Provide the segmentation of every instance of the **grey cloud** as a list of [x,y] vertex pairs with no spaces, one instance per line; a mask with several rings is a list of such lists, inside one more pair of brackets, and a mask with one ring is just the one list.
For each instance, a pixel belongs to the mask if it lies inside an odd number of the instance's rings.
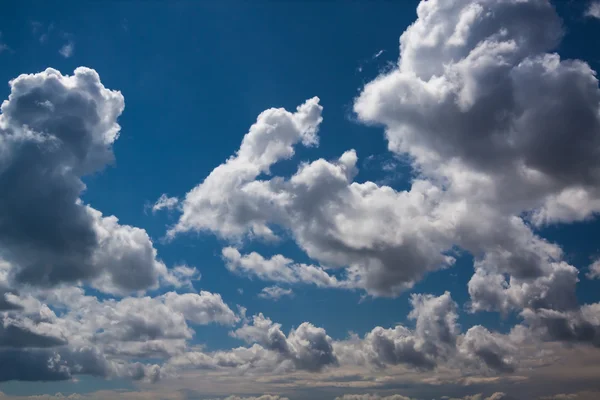
[[542,337],[548,340],[554,340],[566,342],[580,342],[589,343],[600,348],[600,302],[595,304],[583,305],[579,309],[567,311],[560,311],[549,309],[540,309],[538,310],[526,309],[521,312],[526,324],[535,332]]
[[302,323],[298,328],[292,330],[286,338],[281,329],[281,325],[274,322],[260,314],[254,316],[251,324],[246,324],[232,332],[232,336],[243,340],[249,343],[257,343],[267,349],[278,353],[282,359],[291,361],[298,370],[319,371],[327,366],[336,365],[338,362],[333,350],[332,340],[323,329],[306,322]]

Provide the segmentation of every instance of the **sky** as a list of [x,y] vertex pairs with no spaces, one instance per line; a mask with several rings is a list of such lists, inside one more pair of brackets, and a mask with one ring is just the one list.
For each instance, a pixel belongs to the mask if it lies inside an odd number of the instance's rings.
[[0,400],[36,399],[263,400],[590,400],[600,398],[600,165],[600,52],[591,39],[600,33],[600,2],[563,0],[249,1],[4,2],[0,21],[0,245]]

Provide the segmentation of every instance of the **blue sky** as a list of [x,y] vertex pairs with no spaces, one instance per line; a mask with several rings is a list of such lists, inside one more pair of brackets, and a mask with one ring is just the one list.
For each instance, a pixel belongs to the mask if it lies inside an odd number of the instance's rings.
[[[0,206],[0,314],[34,339],[13,349],[7,327],[0,335],[0,360],[61,357],[64,368],[44,370],[33,378],[0,370],[0,390],[8,398],[39,394],[82,393],[99,398],[136,393],[143,398],[220,398],[269,394],[291,399],[349,397],[345,400],[425,398],[482,394],[478,399],[525,399],[564,393],[538,384],[542,378],[565,375],[562,384],[577,383],[575,399],[591,399],[599,388],[585,375],[561,374],[559,359],[579,372],[578,351],[597,363],[600,332],[599,194],[600,89],[592,71],[599,67],[600,54],[590,41],[600,30],[600,3],[561,1],[428,0],[420,1],[98,2],[7,2],[0,17],[0,97],[5,100],[0,127],[0,190],[13,196]],[[58,147],[25,135],[26,130],[56,138]],[[265,148],[281,145],[292,150],[262,159]],[[174,200],[170,209],[152,210],[162,194]],[[291,294],[269,299],[262,290],[275,287]],[[94,353],[94,367],[76,357],[84,350]],[[233,350],[263,351],[249,362]],[[274,241],[254,230],[262,224],[279,237]],[[305,277],[310,264],[328,283]],[[115,129],[120,126],[119,138],[92,145]],[[218,357],[244,359],[230,368]],[[282,331],[286,351],[271,341]],[[403,340],[412,343],[412,357],[401,349]],[[148,342],[162,350],[139,350]],[[510,384],[526,374],[528,384]],[[13,369],[38,370],[17,362]],[[211,172],[227,171],[211,182]],[[425,383],[424,377],[439,379],[436,385]],[[241,373],[239,387],[229,382]]]

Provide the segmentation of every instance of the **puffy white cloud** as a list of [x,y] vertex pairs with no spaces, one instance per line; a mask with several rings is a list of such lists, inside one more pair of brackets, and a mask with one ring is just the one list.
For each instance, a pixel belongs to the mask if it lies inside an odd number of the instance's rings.
[[299,370],[318,371],[327,366],[336,365],[338,362],[333,350],[332,340],[326,333],[324,329],[315,326],[307,322],[302,323],[297,329],[292,329],[287,337],[281,332],[281,325],[274,322],[260,314],[254,316],[251,324],[246,323],[241,327],[231,332],[231,336],[245,341],[249,343],[256,343],[268,350],[274,351],[285,361],[290,361]]
[[452,244],[467,250],[476,257],[476,273],[469,286],[473,309],[507,310],[527,306],[541,307],[544,302],[562,310],[572,306],[577,270],[562,261],[561,248],[540,239],[522,219],[523,214],[536,224],[579,221],[592,217],[600,210],[600,197],[597,190],[600,169],[597,156],[600,146],[600,93],[594,72],[584,61],[564,60],[551,52],[562,36],[561,22],[551,4],[544,0],[518,1],[457,1],[435,0],[419,3],[418,18],[401,36],[399,67],[367,84],[355,102],[354,109],[362,122],[384,124],[390,151],[409,156],[418,175],[442,190],[432,214],[453,227],[443,233]]
[[455,352],[459,328],[456,321],[458,317],[456,304],[447,292],[439,297],[428,295],[412,295],[411,302],[413,309],[408,317],[416,321],[416,327],[413,331],[401,325],[388,329],[377,327],[372,330],[360,341],[339,344],[336,350],[350,358],[358,358],[379,367],[390,365],[404,364],[417,369],[430,370],[436,367],[439,362],[445,360]]
[[411,330],[402,325],[398,325],[392,328],[375,327],[361,339],[357,337],[333,343],[335,351],[342,364],[370,364],[380,368],[401,364],[419,370],[431,370],[441,365],[451,366],[464,371],[489,371],[495,373],[512,372],[516,367],[514,358],[517,353],[517,342],[512,338],[505,335],[495,334],[480,326],[471,327],[465,334],[461,334],[458,322],[457,306],[448,292],[438,297],[430,295],[413,295],[411,299],[412,310],[408,318],[415,320],[415,329]]
[[120,128],[117,121],[124,108],[124,99],[120,92],[105,88],[95,70],[79,67],[72,76],[63,75],[57,70],[49,69],[37,74],[21,75],[10,82],[11,94],[1,105],[0,126],[0,186],[7,195],[0,200],[0,244],[3,249],[3,257],[13,266],[12,273],[16,282],[46,286],[84,281],[90,282],[99,289],[113,293],[121,293],[144,290],[158,285],[160,279],[170,276],[164,264],[156,258],[156,251],[147,233],[142,229],[120,224],[115,216],[105,217],[98,211],[82,203],[79,197],[85,186],[80,178],[100,170],[114,159],[112,145],[119,135]]
[[277,301],[284,296],[288,296],[292,297],[293,293],[292,289],[285,289],[278,286],[273,286],[269,287],[266,287],[262,289],[258,296],[265,299],[271,299]]
[[[600,93],[594,73],[584,61],[564,61],[549,51],[559,43],[562,31],[560,19],[547,1],[461,1],[435,0],[420,3],[417,20],[402,35],[398,67],[367,84],[353,105],[360,121],[385,125],[390,150],[409,159],[417,176],[409,190],[400,192],[371,182],[355,183],[357,156],[352,149],[334,161],[319,160],[301,164],[293,177],[259,180],[260,167],[249,168],[252,163],[242,163],[240,154],[248,154],[247,138],[258,135],[254,124],[236,155],[213,171],[203,183],[188,193],[188,199],[220,193],[210,201],[190,203],[176,227],[169,232],[175,235],[195,214],[202,228],[230,238],[258,231],[271,235],[270,225],[282,226],[311,258],[328,267],[344,267],[349,287],[359,287],[374,295],[393,296],[411,287],[428,272],[453,265],[452,250],[458,247],[474,254],[477,273],[470,286],[473,310],[486,309],[506,311],[543,300],[566,309],[572,297],[561,298],[555,291],[576,283],[576,270],[562,260],[562,249],[535,234],[523,216],[540,225],[552,222],[569,222],[592,217],[600,206],[597,190],[600,167],[596,155],[600,148]],[[242,256],[235,250],[224,250],[225,259],[244,260],[254,275],[290,277],[289,260],[277,256],[268,260],[253,254]],[[278,147],[286,131],[269,136],[261,135]],[[233,182],[227,189],[209,191],[209,183]],[[204,215],[215,207],[221,207],[222,221]],[[293,154],[293,141],[288,142],[287,158]],[[267,157],[269,166],[282,157]]]
[[169,231],[169,235],[192,230],[212,230],[225,237],[243,236],[246,232],[245,225],[250,223],[253,234],[261,237],[272,238],[273,234],[266,223],[270,218],[270,208],[265,204],[257,204],[252,193],[247,193],[244,184],[253,181],[261,174],[268,174],[272,165],[280,160],[290,158],[294,153],[293,145],[300,142],[308,146],[317,144],[316,132],[322,120],[319,99],[315,97],[298,107],[296,113],[290,113],[283,109],[270,109],[261,113],[244,138],[238,152],[217,168],[199,185],[187,194],[182,204],[183,213],[177,224]]
[[219,294],[215,294],[205,291],[201,291],[199,295],[194,293],[178,294],[174,292],[170,292],[162,296],[165,306],[178,313],[184,316],[185,319],[196,324],[200,324],[219,323],[225,325],[231,325],[238,321],[238,317],[235,314],[223,301]]

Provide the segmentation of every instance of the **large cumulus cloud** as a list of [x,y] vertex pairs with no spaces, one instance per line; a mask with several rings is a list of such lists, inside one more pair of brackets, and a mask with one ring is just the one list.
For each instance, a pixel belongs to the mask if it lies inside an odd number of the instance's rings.
[[80,196],[85,186],[80,178],[100,170],[114,159],[112,145],[118,137],[120,129],[117,120],[124,108],[124,99],[120,92],[105,88],[95,70],[80,67],[71,77],[51,68],[37,74],[21,75],[10,82],[11,94],[2,104],[0,119],[0,189],[3,195],[0,201],[0,256],[12,264],[14,278],[17,282],[45,286],[83,281],[91,282],[100,289],[111,292],[126,292],[143,290],[157,285],[161,277],[168,275],[165,265],[156,258],[156,252],[147,233],[142,229],[120,224],[115,216],[105,217],[98,211],[82,203]]

